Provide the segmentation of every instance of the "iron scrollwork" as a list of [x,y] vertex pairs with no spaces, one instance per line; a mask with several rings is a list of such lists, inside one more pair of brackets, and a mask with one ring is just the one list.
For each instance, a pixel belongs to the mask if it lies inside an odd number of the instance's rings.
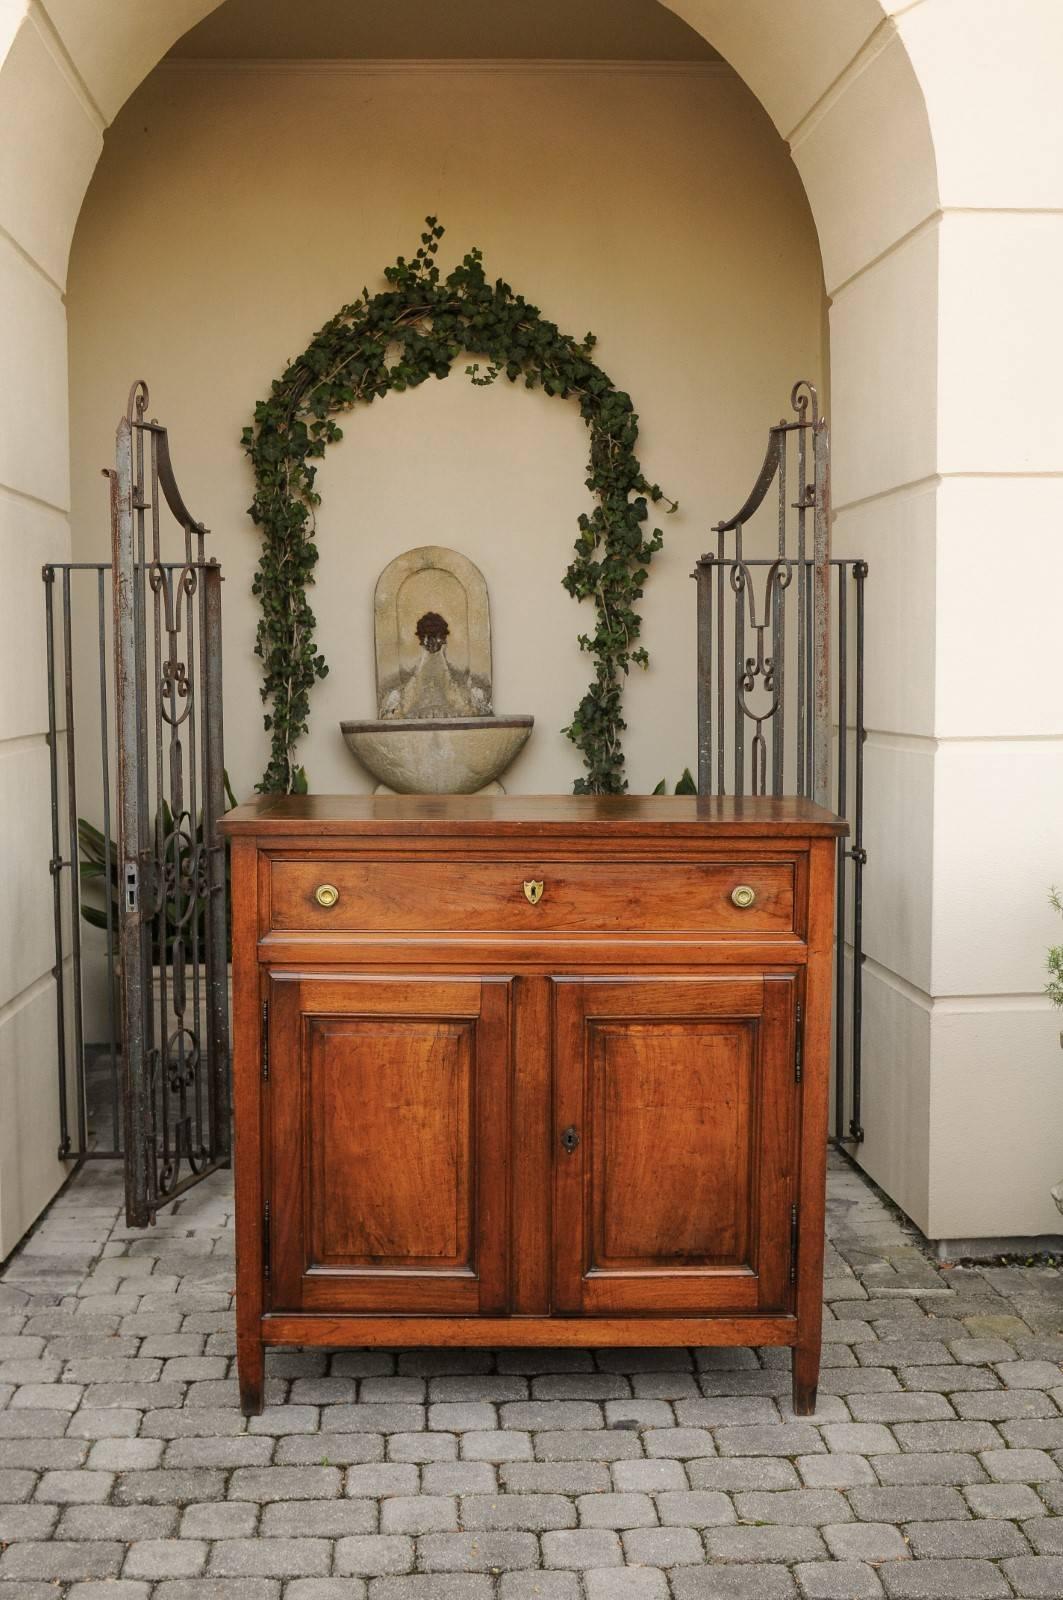
[[[770,655],[765,652],[765,633],[778,613],[780,595],[789,587],[792,577],[792,562],[784,559],[772,562],[765,581],[763,612],[758,623],[753,575],[745,561],[735,561],[730,567],[730,584],[740,607],[745,601],[748,627],[756,639],[756,654],[745,658],[744,668],[738,680],[738,700],[743,714],[755,727],[751,744],[752,792],[764,795],[767,791],[767,743],[763,726],[779,713],[782,701],[774,651]],[[769,698],[767,706],[755,710],[749,699],[759,683]]]

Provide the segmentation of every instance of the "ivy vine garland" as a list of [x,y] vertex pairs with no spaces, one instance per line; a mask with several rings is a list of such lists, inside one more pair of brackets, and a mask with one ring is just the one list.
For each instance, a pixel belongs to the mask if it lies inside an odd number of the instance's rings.
[[329,669],[314,646],[315,619],[306,596],[318,557],[315,528],[317,462],[343,434],[335,418],[359,404],[448,375],[462,351],[485,360],[464,369],[475,385],[490,385],[501,375],[562,398],[575,398],[591,437],[587,486],[595,497],[592,511],[580,515],[574,556],[561,582],[577,600],[593,599],[597,616],[594,632],[578,636],[580,647],[595,657],[594,677],[564,733],[582,751],[585,774],[574,783],[575,793],[624,792],[622,684],[632,665],[647,666],[635,604],[641,599],[649,563],[662,544],[661,529],[646,530],[650,502],[678,509],[643,473],[635,452],[639,423],[631,401],[590,357],[596,341],[591,333],[581,342],[565,334],[501,280],[487,282],[479,249],[473,249],[445,279],[434,261],[444,229],[430,216],[413,261],[400,258],[384,272],[389,289],[342,307],[255,407],[253,424],[243,430],[242,444],[253,465],[256,489],[249,515],[262,530],[263,548],[252,589],[262,606],[255,649],[263,664],[262,698],[271,704],[264,723],[271,736],[271,758],[258,788],[266,793],[306,790],[305,771],[295,763],[295,746],[308,727],[310,689]]

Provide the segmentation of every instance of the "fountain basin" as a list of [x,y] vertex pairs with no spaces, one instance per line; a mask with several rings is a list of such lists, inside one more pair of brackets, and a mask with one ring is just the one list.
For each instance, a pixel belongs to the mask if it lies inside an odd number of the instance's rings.
[[347,747],[380,783],[399,793],[422,794],[473,793],[496,781],[528,740],[535,719],[531,715],[428,719],[404,718],[340,722]]

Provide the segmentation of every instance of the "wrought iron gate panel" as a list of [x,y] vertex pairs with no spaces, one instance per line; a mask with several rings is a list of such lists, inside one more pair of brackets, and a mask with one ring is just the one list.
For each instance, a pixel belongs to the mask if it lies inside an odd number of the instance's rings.
[[[112,714],[110,628],[110,563],[50,563],[44,566],[48,728],[51,792],[51,852],[48,863],[52,884],[54,934],[59,1132],[58,1153],[61,1159],[113,1158],[121,1156],[121,1058],[116,956],[118,916],[109,888],[117,873],[117,850],[112,839]],[[86,1036],[84,990],[92,984],[83,971],[82,917],[92,917],[103,934],[103,1039]],[[88,761],[91,750],[99,785],[102,828],[91,827],[79,814],[79,761]],[[103,908],[89,906],[82,886],[97,877],[104,884]],[[89,833],[95,846],[92,860],[86,859],[85,843]],[[97,670],[84,670],[87,656]],[[101,1026],[97,1002],[96,1027]]]
[[[119,924],[125,1076],[125,1151],[128,1220],[142,1226],[165,1204],[227,1159],[229,1146],[227,940],[224,850],[216,825],[225,808],[222,740],[220,566],[205,557],[206,528],[190,515],[174,479],[166,429],[146,417],[148,390],[138,382],[116,433],[116,465],[111,478],[119,863],[121,888]],[[180,562],[163,560],[161,515],[164,502],[181,532],[183,549]]]
[[[831,557],[829,436],[813,385],[802,380],[791,391],[792,418],[770,426],[763,466],[738,513],[714,526],[717,547],[697,562],[697,644],[698,792],[706,794],[797,794],[831,807],[850,821],[851,837],[838,844],[834,1079],[834,1138],[861,1141],[861,1075],[863,867],[864,632],[866,561]],[[747,531],[762,506],[775,514],[761,519],[752,535],[763,554],[747,553]]]
[[[143,1226],[165,1204],[229,1158],[228,912],[224,847],[215,825],[226,808],[221,701],[221,568],[205,554],[206,529],[188,511],[174,478],[166,429],[147,417],[148,388],[138,382],[116,433],[116,467],[109,471],[112,562],[55,564],[44,568],[52,806],[52,856],[61,1156],[125,1160],[128,1221]],[[105,1043],[86,1043],[82,919],[92,920],[104,939]],[[97,716],[99,725],[88,774],[101,811],[101,829],[79,816],[76,724],[82,729]],[[103,905],[92,905],[92,886],[103,890]]]

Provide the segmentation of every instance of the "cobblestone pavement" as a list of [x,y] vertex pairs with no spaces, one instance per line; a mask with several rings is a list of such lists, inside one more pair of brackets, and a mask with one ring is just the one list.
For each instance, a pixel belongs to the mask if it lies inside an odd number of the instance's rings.
[[319,1600],[821,1600],[1063,1598],[1063,1276],[1053,1269],[936,1267],[857,1173],[836,1157],[831,1170],[825,1363],[816,1419],[792,1419],[786,1350],[278,1352],[269,1357],[268,1409],[249,1423],[239,1414],[233,1369],[231,1196],[227,1182],[212,1178],[147,1234],[124,1228],[117,1173],[91,1166],[62,1194],[0,1280],[0,1600],[115,1600],[212,1600]]

